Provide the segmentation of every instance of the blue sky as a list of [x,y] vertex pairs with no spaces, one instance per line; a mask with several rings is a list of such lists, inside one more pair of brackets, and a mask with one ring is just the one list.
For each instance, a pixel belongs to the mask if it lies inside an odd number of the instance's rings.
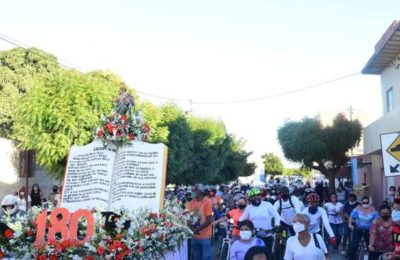
[[[214,102],[266,96],[307,86],[355,72],[360,71],[372,54],[375,44],[392,21],[399,18],[400,1],[338,1],[308,1],[216,0],[190,1],[186,0],[132,1],[14,1],[1,1],[0,32],[29,45],[41,48],[56,55],[61,61],[80,70],[109,69],[120,75],[131,87],[144,92],[198,102]],[[260,155],[265,152],[281,153],[276,137],[276,129],[287,119],[298,119],[318,113],[330,113],[343,112],[352,104],[357,114],[365,118],[367,124],[381,115],[381,106],[379,76],[360,75],[352,78],[307,91],[283,97],[256,102],[227,105],[192,105],[193,113],[218,118],[225,122],[228,131],[247,140],[247,149],[254,151],[254,160],[258,160]],[[178,101],[179,105],[185,109],[190,109],[189,101]],[[156,103],[164,103],[163,99],[140,96]],[[0,50],[12,47],[0,41]]]

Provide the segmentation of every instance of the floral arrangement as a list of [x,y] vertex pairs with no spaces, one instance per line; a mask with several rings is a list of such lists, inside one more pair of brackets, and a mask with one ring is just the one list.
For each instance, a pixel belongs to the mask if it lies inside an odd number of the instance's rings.
[[108,141],[115,143],[117,145],[121,145],[133,140],[143,141],[147,141],[150,131],[150,126],[144,121],[142,112],[134,109],[134,100],[132,96],[127,93],[126,89],[121,88],[118,98],[116,100],[114,109],[109,116],[102,116],[102,124],[97,128],[95,136],[103,140],[103,143],[106,145]]
[[[37,259],[41,260],[54,259],[94,260],[101,259],[114,259],[118,260],[127,259],[160,259],[167,253],[175,250],[180,247],[185,240],[192,234],[186,223],[187,219],[178,203],[171,201],[166,201],[164,208],[160,213],[153,213],[145,209],[128,212],[121,210],[115,211],[111,218],[107,221],[103,214],[97,210],[92,211],[95,222],[95,234],[88,242],[81,246],[77,246],[67,241],[60,243],[53,243],[47,242],[40,248],[35,247],[33,243],[36,233],[36,228],[32,221],[43,211],[38,208],[33,208],[27,216],[17,219],[3,219],[3,223],[10,227],[5,230],[0,238],[0,259],[5,256],[15,257],[17,259]],[[78,226],[78,234],[84,235],[87,223],[81,219]]]

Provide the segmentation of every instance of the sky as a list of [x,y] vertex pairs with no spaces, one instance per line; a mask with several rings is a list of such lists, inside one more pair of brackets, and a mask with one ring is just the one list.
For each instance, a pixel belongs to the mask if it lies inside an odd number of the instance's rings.
[[[57,56],[60,62],[83,71],[102,69],[114,71],[131,87],[138,91],[142,100],[149,100],[157,104],[164,104],[170,97],[182,108],[200,116],[207,116],[222,120],[225,124],[228,132],[246,140],[246,149],[253,152],[252,160],[258,162],[262,153],[273,152],[284,158],[277,139],[277,129],[287,120],[299,120],[306,116],[314,116],[319,113],[335,114],[339,112],[349,113],[348,108],[352,106],[356,117],[362,117],[365,124],[371,123],[382,114],[382,109],[379,76],[359,75],[293,94],[251,102],[244,102],[228,104],[209,104],[271,96],[285,92],[299,89],[361,71],[363,67],[374,52],[374,46],[392,21],[400,18],[400,1],[348,0],[269,1],[265,0],[204,0],[200,1],[182,0],[79,1],[75,0],[62,1],[42,0],[34,1],[6,0],[0,2],[0,33],[29,46],[40,48]],[[0,41],[0,50],[11,49],[11,44]]]

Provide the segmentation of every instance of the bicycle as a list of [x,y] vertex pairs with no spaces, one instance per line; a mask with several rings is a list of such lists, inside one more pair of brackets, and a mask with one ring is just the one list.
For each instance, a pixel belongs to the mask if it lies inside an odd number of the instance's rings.
[[232,230],[233,226],[233,223],[229,222],[228,223],[222,224],[219,225],[224,227],[226,231],[225,233],[225,237],[224,237],[221,245],[220,254],[220,260],[229,260],[230,256],[230,254],[229,254],[232,242],[231,235]]
[[357,260],[361,260],[368,259],[368,251],[366,243],[363,235],[365,231],[362,231],[361,240],[360,238],[359,246],[356,252],[356,258]]
[[274,255],[276,260],[280,260],[284,258],[284,256],[286,248],[286,244],[288,236],[286,230],[281,230],[281,232],[279,233],[275,233],[274,236],[274,241],[272,250],[272,254]]

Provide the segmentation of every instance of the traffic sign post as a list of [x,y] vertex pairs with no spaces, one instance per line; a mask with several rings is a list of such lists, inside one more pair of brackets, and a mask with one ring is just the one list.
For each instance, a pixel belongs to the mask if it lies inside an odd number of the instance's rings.
[[381,134],[381,146],[384,169],[385,176],[387,177],[396,176],[400,175],[400,132],[397,132],[393,133]]

